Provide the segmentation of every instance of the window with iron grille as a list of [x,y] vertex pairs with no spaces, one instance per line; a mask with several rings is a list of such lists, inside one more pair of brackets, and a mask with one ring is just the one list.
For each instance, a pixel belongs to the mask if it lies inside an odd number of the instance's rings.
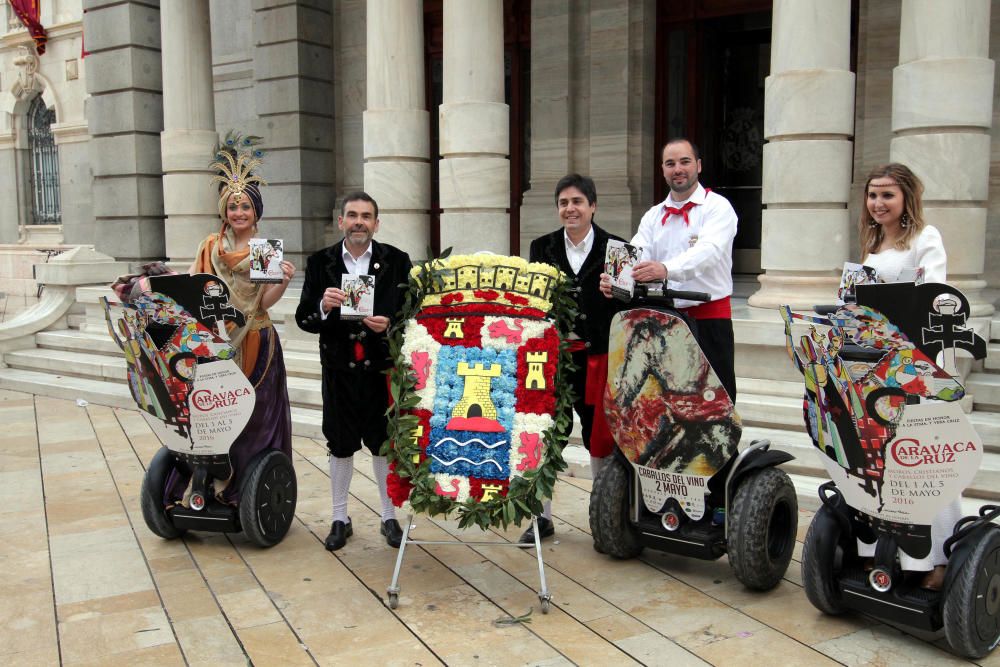
[[55,111],[48,109],[40,95],[33,100],[27,116],[31,170],[32,212],[32,224],[61,224],[61,211],[59,185],[59,170],[58,151],[50,128],[55,121]]

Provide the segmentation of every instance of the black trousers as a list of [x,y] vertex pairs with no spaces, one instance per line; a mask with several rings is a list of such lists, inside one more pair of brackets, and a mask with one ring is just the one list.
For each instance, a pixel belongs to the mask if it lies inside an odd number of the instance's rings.
[[731,319],[704,319],[696,321],[695,337],[714,371],[735,405],[736,399],[735,348],[734,332]]
[[387,437],[387,419],[385,415],[388,405],[388,391],[386,377],[381,371],[366,369],[333,369],[324,366],[322,377],[323,416],[322,429],[331,455],[341,458],[349,457],[361,449],[362,443],[376,457]]

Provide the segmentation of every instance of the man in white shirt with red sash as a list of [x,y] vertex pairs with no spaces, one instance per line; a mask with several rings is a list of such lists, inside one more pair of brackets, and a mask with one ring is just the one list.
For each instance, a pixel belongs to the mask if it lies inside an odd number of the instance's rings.
[[[678,299],[676,306],[697,321],[696,337],[709,362],[734,403],[736,399],[734,360],[735,347],[731,315],[732,275],[732,246],[737,230],[737,215],[727,199],[701,186],[698,179],[702,167],[697,148],[686,138],[676,138],[667,142],[663,149],[662,171],[670,192],[667,199],[646,211],[631,242],[643,249],[643,260],[633,268],[633,277],[638,282],[666,281],[670,289],[704,292],[711,296],[711,301],[702,304]],[[610,297],[610,278],[602,276],[601,291]]]

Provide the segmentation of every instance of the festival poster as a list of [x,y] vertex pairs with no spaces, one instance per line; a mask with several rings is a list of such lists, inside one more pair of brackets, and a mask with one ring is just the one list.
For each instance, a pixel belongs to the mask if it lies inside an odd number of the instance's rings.
[[708,480],[722,469],[735,453],[743,427],[730,399],[684,321],[669,313],[639,308],[618,313],[613,320],[609,342],[607,383],[605,387],[604,406],[610,428],[620,450],[635,468],[646,507],[653,513],[664,513],[668,500],[673,499],[687,516],[696,521],[704,516]]
[[845,261],[837,297],[842,301],[847,301],[853,298],[856,286],[866,284],[873,284],[879,281],[879,276],[877,272],[874,268],[864,265]]
[[277,239],[250,238],[249,247],[251,260],[250,265],[250,281],[254,283],[271,284],[283,282],[284,277],[280,265],[283,259],[283,240]]
[[611,278],[612,296],[628,302],[633,297],[635,282],[632,275],[633,267],[640,261],[641,251],[639,247],[621,241],[609,240],[607,244],[605,262],[605,271]]
[[699,521],[705,514],[705,496],[708,491],[707,485],[711,476],[675,472],[647,467],[633,462],[640,484],[643,500],[648,511],[655,513],[663,512],[667,501],[671,498],[675,499],[682,511],[693,521]]
[[188,400],[190,415],[190,435],[186,437],[160,420],[144,412],[147,422],[168,448],[179,453],[199,455],[212,455],[227,454],[232,444],[249,422],[255,403],[255,390],[240,368],[231,360],[219,360],[206,363],[199,363],[195,368],[195,379]]
[[875,518],[896,523],[929,525],[943,506],[959,496],[974,478],[983,454],[983,442],[956,402],[929,401],[921,404],[907,405],[894,437],[885,447],[884,473],[878,494],[872,494],[833,459],[827,456],[821,457],[828,472],[849,505]]
[[374,276],[362,274],[358,275],[352,274],[343,274],[341,289],[346,293],[346,299],[340,307],[340,318],[346,320],[360,320],[374,315]]

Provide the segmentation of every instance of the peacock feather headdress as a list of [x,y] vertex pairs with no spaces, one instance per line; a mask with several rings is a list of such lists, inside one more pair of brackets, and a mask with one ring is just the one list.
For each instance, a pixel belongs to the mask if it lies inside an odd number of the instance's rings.
[[209,166],[218,172],[212,179],[212,183],[218,183],[220,198],[218,206],[220,216],[224,222],[227,218],[226,209],[230,197],[234,197],[236,202],[240,202],[245,195],[249,198],[258,220],[263,216],[263,207],[260,186],[267,185],[266,181],[254,172],[262,165],[264,152],[256,146],[261,142],[261,137],[250,135],[244,136],[236,130],[230,130],[223,141],[216,146],[215,159]]

